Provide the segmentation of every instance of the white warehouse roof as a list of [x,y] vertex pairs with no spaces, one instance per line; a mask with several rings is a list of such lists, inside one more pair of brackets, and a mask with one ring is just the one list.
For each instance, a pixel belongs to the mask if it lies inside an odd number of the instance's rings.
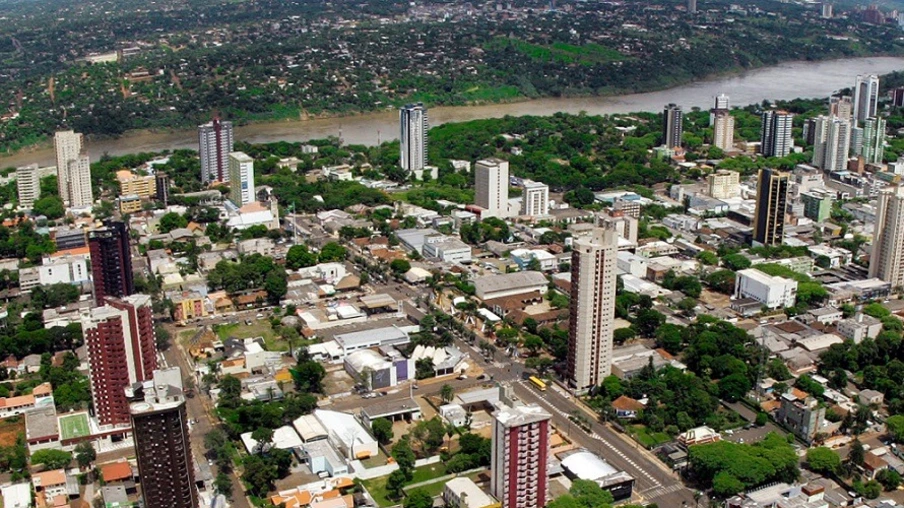
[[577,478],[585,480],[594,481],[610,476],[618,472],[616,469],[604,461],[598,455],[586,450],[580,450],[570,454],[561,461],[561,465]]

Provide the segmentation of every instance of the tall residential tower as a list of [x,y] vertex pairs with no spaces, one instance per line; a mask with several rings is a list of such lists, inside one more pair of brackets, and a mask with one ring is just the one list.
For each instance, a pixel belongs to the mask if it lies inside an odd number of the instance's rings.
[[201,165],[201,183],[208,184],[215,181],[224,182],[229,182],[228,159],[228,154],[233,151],[234,139],[232,122],[220,120],[216,117],[213,121],[199,126],[198,130],[199,136],[199,153]]
[[876,116],[877,110],[879,91],[879,77],[876,75],[858,75],[855,82],[853,93],[853,122],[855,125],[863,122],[867,119]]
[[785,157],[790,153],[793,142],[792,135],[792,129],[793,115],[785,111],[767,110],[762,113],[761,122],[761,153],[767,157]]
[[870,258],[869,277],[876,277],[891,284],[893,289],[904,286],[904,186],[898,185],[880,192],[874,229],[872,251]]
[[475,167],[475,205],[487,210],[481,214],[481,218],[490,217],[506,217],[508,213],[509,167],[508,161],[496,158],[477,160]]
[[122,297],[134,294],[134,287],[129,236],[129,228],[124,222],[107,220],[103,227],[92,230],[88,235],[88,243],[90,252],[95,300],[100,304],[107,296]]
[[812,164],[817,167],[827,172],[841,171],[846,169],[852,135],[850,122],[837,117],[829,117],[821,116],[816,118]]
[[230,200],[234,204],[239,207],[246,205],[256,200],[254,180],[254,162],[252,158],[243,152],[233,152],[228,155]]
[[39,167],[37,163],[26,166],[17,168],[16,173],[17,194],[18,198],[18,205],[20,209],[31,209],[36,201],[40,198],[40,188]]
[[790,180],[790,174],[769,168],[759,170],[757,185],[756,208],[754,219],[753,240],[755,245],[781,245],[783,241],[784,225],[784,220]]
[[427,136],[429,128],[427,110],[422,103],[405,105],[399,112],[400,126],[400,164],[403,169],[410,173],[423,170],[427,163]]
[[545,508],[549,494],[548,481],[548,459],[550,452],[550,423],[551,415],[539,406],[531,406],[503,407],[494,414],[494,425],[492,441],[491,472],[491,493],[500,501],[502,508]]
[[680,147],[682,143],[683,127],[683,114],[681,106],[670,104],[664,107],[663,115],[662,136],[662,144],[669,148]]

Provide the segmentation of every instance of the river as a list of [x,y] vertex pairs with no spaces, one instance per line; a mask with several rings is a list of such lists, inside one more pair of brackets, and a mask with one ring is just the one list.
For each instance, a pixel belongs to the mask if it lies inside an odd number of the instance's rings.
[[[857,74],[883,74],[904,69],[904,57],[870,57],[816,62],[789,62],[725,77],[717,77],[657,92],[605,97],[563,98],[547,98],[512,103],[454,107],[434,107],[429,110],[430,124],[434,126],[445,123],[506,116],[549,115],[558,112],[600,114],[660,111],[665,104],[676,103],[687,109],[694,107],[710,108],[715,96],[721,93],[729,94],[732,105],[743,106],[768,100],[785,100],[799,98],[827,97],[836,90],[852,86]],[[236,139],[256,143],[279,141],[302,141],[340,135],[346,143],[372,145],[398,137],[398,112],[388,111],[344,117],[252,124],[236,128]],[[88,149],[93,161],[105,153],[113,155],[181,148],[198,149],[195,130],[164,132],[133,132],[116,139],[89,141]],[[53,150],[46,146],[0,158],[0,167],[18,166],[36,162],[43,166],[55,164]]]

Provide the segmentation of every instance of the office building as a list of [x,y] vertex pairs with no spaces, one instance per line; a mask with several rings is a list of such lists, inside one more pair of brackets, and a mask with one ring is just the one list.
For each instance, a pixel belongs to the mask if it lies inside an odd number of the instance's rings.
[[491,472],[491,494],[501,502],[501,508],[545,508],[549,493],[548,484],[548,462],[550,446],[550,414],[537,405],[512,407],[503,407],[494,414],[494,425],[492,443]]
[[82,316],[81,321],[87,350],[92,399],[95,413],[100,425],[126,425],[130,423],[129,406],[125,389],[135,383],[150,379],[157,366],[157,354],[150,296],[137,294],[120,299],[110,298],[97,302],[103,305],[91,309],[89,314]]
[[62,199],[65,205],[69,205],[69,183],[70,179],[68,175],[69,167],[69,162],[76,159],[81,155],[83,147],[83,138],[82,134],[76,133],[72,130],[55,132],[54,143],[58,181],[58,188],[60,199]]
[[587,235],[575,238],[573,245],[571,271],[571,297],[567,362],[567,379],[577,393],[582,393],[600,384],[611,372],[613,324],[615,309],[616,273],[618,238],[616,231],[596,228]]
[[814,149],[812,161],[813,165],[827,172],[838,171],[846,169],[851,138],[851,124],[839,118],[821,116],[816,119],[816,131],[814,137]]
[[891,107],[904,107],[904,87],[897,87],[889,91],[889,96],[891,100]]
[[[780,406],[776,415],[776,420],[808,444],[812,442],[816,435],[821,429],[825,420],[826,407],[814,398],[803,392],[790,391],[780,397]],[[803,396],[798,395],[802,392]]]
[[105,226],[90,231],[88,235],[88,242],[91,258],[91,265],[95,300],[99,303],[103,302],[106,297],[124,297],[134,293],[134,288],[128,226],[122,221],[106,221]]
[[496,158],[478,160],[475,166],[475,204],[486,211],[481,213],[481,217],[506,217],[508,213],[509,162]]
[[229,163],[229,173],[230,199],[236,206],[241,207],[255,201],[254,172],[254,162],[252,158],[243,152],[233,152],[228,155]]
[[858,125],[867,119],[876,116],[877,110],[879,90],[879,77],[876,75],[858,75],[855,82],[853,93],[853,123]]
[[834,201],[832,193],[818,189],[814,189],[808,192],[801,192],[800,196],[804,206],[804,216],[816,222],[822,222],[830,218],[833,201]]
[[734,148],[734,142],[735,120],[728,110],[723,109],[713,111],[713,121],[714,131],[712,144],[725,152]]
[[770,309],[793,307],[796,301],[797,281],[777,276],[771,276],[754,268],[741,270],[736,273],[735,298],[751,298]]
[[785,111],[769,110],[763,112],[761,118],[761,154],[767,157],[785,157],[790,153],[793,142],[792,135],[792,131],[793,115]]
[[428,146],[427,137],[429,128],[427,110],[422,103],[407,105],[400,109],[399,115],[400,123],[400,164],[402,168],[410,173],[423,170],[427,163]]
[[788,173],[766,168],[759,171],[757,185],[756,207],[754,220],[753,237],[754,244],[765,245],[769,246],[782,244],[784,229],[784,220],[790,177]]
[[673,104],[669,104],[664,109],[663,115],[662,138],[662,144],[668,148],[680,147],[682,142],[683,128],[683,113],[680,106]]
[[740,197],[740,176],[738,172],[727,170],[718,170],[715,172],[707,175],[707,192],[710,197],[717,199],[726,199]]
[[835,116],[844,120],[850,121],[853,116],[853,99],[849,96],[832,96],[830,100],[828,116]]
[[868,118],[864,123],[863,132],[863,140],[859,154],[862,155],[866,164],[879,164],[883,162],[884,156],[884,149],[886,133],[886,119],[879,117]]
[[529,180],[523,180],[521,211],[521,215],[536,217],[547,216],[549,205],[549,190],[548,186],[542,183]]
[[894,288],[904,286],[904,187],[899,185],[884,190],[879,193],[869,270],[869,278],[878,278],[890,284]]
[[31,209],[36,201],[40,198],[40,185],[39,168],[38,164],[32,164],[27,166],[16,168],[16,175],[17,192],[18,200],[18,205],[20,209]]
[[177,366],[169,369],[153,371],[153,377],[132,397],[139,400],[130,405],[134,444],[141,481],[142,498],[146,507],[195,508],[200,507],[195,482],[193,460],[188,429],[188,422],[180,370]]
[[155,174],[155,178],[156,182],[155,187],[155,200],[162,202],[165,206],[168,202],[169,194],[169,180],[167,175],[161,171]]
[[215,181],[224,182],[229,182],[228,154],[233,151],[234,138],[232,122],[220,120],[216,117],[213,121],[199,126],[199,154],[201,165],[201,175],[202,183],[207,184]]

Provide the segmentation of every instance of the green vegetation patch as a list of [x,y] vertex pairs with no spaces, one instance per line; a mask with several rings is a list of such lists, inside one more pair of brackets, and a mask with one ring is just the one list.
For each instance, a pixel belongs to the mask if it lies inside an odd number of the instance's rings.
[[62,440],[74,439],[90,435],[90,433],[87,413],[79,413],[63,416],[58,419],[61,433]]
[[663,432],[658,432],[652,431],[641,425],[637,425],[629,427],[629,431],[634,439],[647,448],[653,448],[672,441],[672,438],[667,434]]
[[515,38],[498,37],[486,44],[486,48],[497,49],[512,49],[535,60],[552,61],[569,64],[593,65],[625,60],[626,56],[613,49],[594,43],[585,44],[581,46],[558,42],[552,44],[548,46],[529,43]]
[[[400,501],[390,499],[388,491],[386,487],[388,476],[384,476],[363,481],[363,483],[377,504],[382,507],[388,507],[398,505]],[[414,469],[412,481],[408,485],[416,485],[445,475],[446,471],[443,463],[437,463],[419,467]],[[440,493],[445,482],[436,482],[422,487],[431,493],[438,488]],[[415,487],[406,487],[406,490],[411,490]]]

